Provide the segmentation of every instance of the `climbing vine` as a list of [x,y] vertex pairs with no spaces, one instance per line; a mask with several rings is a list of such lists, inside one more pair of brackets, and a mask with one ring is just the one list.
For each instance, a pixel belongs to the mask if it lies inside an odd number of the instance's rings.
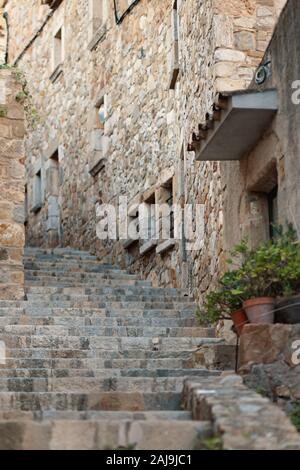
[[[29,131],[35,130],[37,126],[40,121],[40,117],[37,110],[33,104],[33,99],[28,88],[27,82],[24,73],[14,65],[6,64],[0,65],[0,70],[12,70],[13,75],[17,82],[21,86],[21,90],[16,94],[15,99],[16,101],[24,106],[24,108],[26,119],[26,130]],[[0,106],[0,117],[5,117],[7,113],[5,106]]]
[[28,87],[27,81],[23,72],[16,67],[14,70],[14,75],[17,82],[21,85],[21,89],[15,97],[16,101],[24,106],[24,108],[26,119],[26,130],[29,131],[35,130],[37,126],[40,121],[40,118],[36,108],[33,104],[33,99]]

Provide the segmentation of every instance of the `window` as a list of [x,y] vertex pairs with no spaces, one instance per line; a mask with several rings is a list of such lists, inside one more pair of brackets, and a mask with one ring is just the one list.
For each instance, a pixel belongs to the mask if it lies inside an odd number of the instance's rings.
[[128,239],[124,241],[123,245],[125,249],[129,250],[130,248],[138,242],[139,238],[139,204],[137,203],[130,206],[128,211],[127,224],[128,235]]
[[105,128],[105,124],[107,117],[107,96],[104,94],[97,102],[93,110],[92,115],[91,143],[92,152],[91,154],[90,169],[90,173],[95,177],[104,166],[104,161],[106,150]]
[[[261,241],[274,238],[274,227],[278,222],[278,181],[277,162],[272,159],[264,168],[260,169],[257,181],[248,188],[248,210],[244,215],[241,211],[242,217],[245,221],[243,224],[246,236],[248,237],[253,247],[256,247]],[[255,181],[255,171],[251,179]]]
[[42,207],[42,185],[41,170],[39,170],[34,177],[33,188],[33,203],[32,212],[37,213]]
[[172,37],[171,60],[171,72],[170,85],[170,89],[175,89],[175,87],[179,73],[179,23],[178,8],[178,4],[179,0],[175,0],[173,5],[171,23],[172,21]]
[[90,50],[94,49],[99,42],[105,37],[106,31],[106,22],[108,18],[108,0],[89,0],[89,39],[90,43],[89,46]]
[[267,194],[268,205],[269,221],[269,226],[270,238],[273,239],[274,237],[274,225],[278,224],[278,186],[276,186],[272,191]]
[[157,230],[159,234],[159,238],[160,242],[156,250],[157,253],[161,254],[174,246],[175,242],[174,235],[175,237],[174,217],[174,204],[173,181],[173,177],[164,183],[158,191],[157,196],[159,207],[159,214],[157,214]]
[[51,156],[46,163],[46,185],[47,208],[48,212],[47,217],[47,242],[49,247],[54,247],[59,245],[60,237],[60,216],[59,193],[60,189],[59,160],[59,153],[58,148]]
[[153,193],[144,198],[144,202],[140,205],[139,222],[139,226],[142,242],[140,249],[140,254],[145,254],[154,249],[157,244],[156,233],[156,228],[155,195],[155,191]]
[[60,65],[62,64],[63,60],[63,49],[62,32],[62,28],[60,28],[54,37],[54,39],[53,62],[53,68],[55,69]]
[[27,224],[28,218],[28,187],[26,183],[25,187],[25,191],[24,206],[24,217],[25,225]]
[[56,33],[53,38],[52,62],[52,69],[53,71],[49,79],[53,82],[55,82],[57,78],[61,75],[63,71],[62,66],[64,59],[64,45],[63,28],[61,27]]
[[47,193],[56,196],[60,195],[59,194],[59,159],[58,150],[56,150],[49,160],[49,167],[47,171]]

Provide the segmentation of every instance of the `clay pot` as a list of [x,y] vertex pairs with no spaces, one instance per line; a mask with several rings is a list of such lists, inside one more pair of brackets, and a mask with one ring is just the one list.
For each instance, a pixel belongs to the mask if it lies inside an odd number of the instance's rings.
[[250,323],[263,324],[270,324],[274,323],[274,317],[275,299],[270,297],[263,297],[259,298],[253,299],[248,300],[243,303],[243,307],[247,315],[248,319]]
[[231,318],[234,324],[234,328],[239,337],[240,336],[242,332],[242,330],[245,324],[249,323],[248,319],[244,310],[242,308],[232,313],[231,314]]

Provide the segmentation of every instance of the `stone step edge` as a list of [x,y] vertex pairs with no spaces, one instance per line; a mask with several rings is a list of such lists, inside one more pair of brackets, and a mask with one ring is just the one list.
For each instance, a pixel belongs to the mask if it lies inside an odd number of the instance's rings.
[[123,420],[113,421],[109,420],[71,421],[59,420],[39,423],[31,421],[0,421],[0,449],[13,450],[113,450],[123,449],[146,450],[193,450],[197,443],[201,449],[201,442],[211,436],[212,432],[210,423],[199,423],[181,420],[169,422],[159,420],[155,421]]

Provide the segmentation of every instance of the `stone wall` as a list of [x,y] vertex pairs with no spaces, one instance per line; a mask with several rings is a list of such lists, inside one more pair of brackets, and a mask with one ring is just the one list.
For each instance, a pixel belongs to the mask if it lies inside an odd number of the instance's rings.
[[24,295],[23,285],[24,281],[23,264],[24,230],[24,149],[23,145],[24,127],[23,106],[16,101],[16,97],[20,90],[20,86],[16,80],[14,72],[7,70],[0,70],[0,195],[0,299],[22,299]]
[[[193,133],[211,110],[218,91],[245,88],[250,82],[270,38],[283,1],[275,0],[191,0],[177,3],[179,19],[179,74],[174,90],[169,89],[173,44],[171,12],[174,1],[141,0],[119,26],[115,25],[112,2],[108,2],[107,21],[96,32],[91,30],[88,0],[63,1],[54,12],[39,0],[33,0],[29,8],[26,0],[8,0],[6,7],[11,22],[10,61],[17,60],[26,75],[39,121],[26,140],[26,166],[29,203],[27,217],[27,238],[30,245],[52,246],[56,244],[91,250],[103,260],[108,260],[140,272],[156,285],[191,286],[197,297],[208,289],[224,264],[223,217],[223,202],[226,189],[222,168],[216,163],[196,163],[193,152],[186,152]],[[184,244],[180,242],[160,255],[154,249],[141,257],[138,243],[125,250],[122,242],[103,243],[96,238],[96,203],[118,203],[119,196],[126,196],[129,202],[142,202],[154,192],[160,198],[161,188],[173,175],[174,179],[173,193],[176,202],[205,205],[205,235],[200,249],[186,253]],[[95,144],[95,106],[105,96],[106,119],[101,150],[105,165],[94,178],[89,172],[98,150]],[[54,67],[53,58],[54,37],[62,26],[61,42],[64,50],[59,67]],[[53,194],[52,175],[56,171],[60,189]],[[41,204],[37,204],[34,187],[40,179]],[[35,40],[24,48],[37,33]],[[19,28],[21,15],[25,19]],[[51,158],[57,152],[58,158]]]
[[274,88],[278,89],[278,110],[277,115],[251,153],[247,155],[239,162],[235,162],[224,165],[224,180],[228,189],[224,203],[224,216],[228,222],[226,226],[225,237],[225,246],[229,246],[247,234],[254,245],[268,235],[268,226],[269,216],[266,210],[267,195],[274,187],[278,185],[278,222],[283,224],[287,221],[292,222],[297,230],[300,238],[299,179],[300,172],[299,155],[299,131],[300,119],[299,104],[293,102],[292,97],[293,93],[297,93],[297,88],[293,90],[293,83],[299,80],[300,74],[298,55],[299,55],[299,30],[300,10],[298,1],[290,0],[284,9],[278,23],[270,44],[266,51],[261,63],[268,63],[268,76],[263,85],[257,85],[251,82],[251,88],[260,91]]
[[290,325],[276,324],[274,325],[245,325],[241,338],[239,359],[240,367],[240,372],[243,376],[245,383],[262,394],[268,397],[281,406],[289,413],[294,403],[300,403],[300,324],[296,325]]

